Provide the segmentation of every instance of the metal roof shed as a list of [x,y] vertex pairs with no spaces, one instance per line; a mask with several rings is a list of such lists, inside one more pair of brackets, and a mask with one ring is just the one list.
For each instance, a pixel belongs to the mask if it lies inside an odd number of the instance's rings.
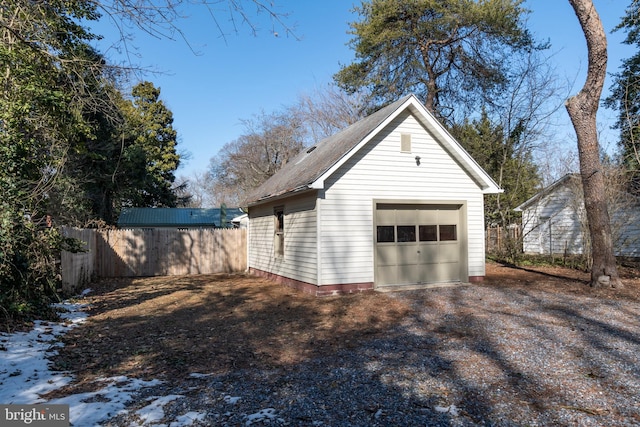
[[122,212],[118,220],[118,226],[121,228],[211,228],[232,227],[231,219],[244,213],[239,208],[228,208],[224,210],[226,215],[222,215],[223,209],[217,208],[126,208]]

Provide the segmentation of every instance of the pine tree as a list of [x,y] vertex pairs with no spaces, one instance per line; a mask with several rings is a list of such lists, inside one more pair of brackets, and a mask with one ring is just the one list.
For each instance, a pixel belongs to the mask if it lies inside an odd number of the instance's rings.
[[637,51],[634,55],[623,61],[619,72],[614,75],[614,81],[611,88],[611,94],[605,101],[605,105],[616,110],[619,114],[615,126],[620,132],[620,143],[621,160],[629,174],[630,190],[640,195],[640,1],[633,0],[627,9],[626,14],[615,30],[622,30],[628,33],[623,43],[636,47]]
[[356,61],[344,67],[333,77],[341,87],[352,93],[367,88],[379,105],[389,103],[410,92],[415,93],[424,103],[427,109],[440,119],[450,118],[455,110],[473,109],[498,92],[504,83],[510,55],[518,51],[534,48],[532,39],[522,22],[527,11],[521,7],[522,0],[489,0],[480,2],[465,0],[423,0],[413,1],[391,0],[371,0],[354,9],[363,19],[351,24],[353,38],[351,45],[356,55]]
[[463,146],[479,164],[496,182],[503,189],[505,193],[486,196],[485,201],[485,220],[487,226],[496,225],[506,227],[517,222],[517,214],[514,209],[535,194],[540,181],[535,163],[530,149],[522,145],[520,129],[518,126],[511,134],[507,134],[502,126],[493,124],[484,109],[479,118],[454,127],[450,131]]

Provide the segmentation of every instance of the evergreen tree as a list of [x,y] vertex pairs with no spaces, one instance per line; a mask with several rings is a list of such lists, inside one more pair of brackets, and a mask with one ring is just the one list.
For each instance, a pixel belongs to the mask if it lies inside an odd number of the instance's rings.
[[94,221],[115,224],[122,208],[127,206],[144,207],[175,207],[177,197],[173,187],[174,173],[179,164],[179,156],[176,151],[177,132],[172,128],[172,113],[159,98],[161,91],[147,81],[134,86],[130,99],[126,99],[110,84],[93,88],[95,97],[99,93],[107,104],[114,104],[113,110],[100,110],[88,113],[87,117],[94,128],[93,136],[85,140],[81,148],[69,156],[64,176],[67,187],[76,187],[78,198],[65,189],[65,197],[59,197],[76,206],[69,209],[65,221],[86,224]]
[[149,82],[141,82],[132,89],[132,99],[124,102],[122,108],[124,118],[123,137],[126,142],[122,153],[127,173],[127,185],[118,194],[122,206],[151,207],[161,206],[168,207],[175,207],[177,199],[172,187],[175,180],[175,171],[179,165],[180,157],[176,150],[177,132],[172,128],[173,114],[160,99],[160,89]]
[[615,126],[620,132],[620,145],[621,159],[629,174],[630,188],[635,194],[640,194],[640,1],[633,0],[627,9],[626,14],[615,30],[624,30],[627,34],[623,43],[636,47],[637,51],[634,55],[627,59],[623,60],[620,71],[614,75],[614,81],[611,88],[611,94],[605,101],[605,105],[616,110],[619,114]]
[[[159,90],[145,82],[134,89],[133,101],[123,101],[107,71],[109,67],[104,59],[91,48],[91,42],[99,38],[84,27],[100,17],[98,10],[108,13],[119,28],[135,26],[160,37],[179,30],[175,23],[181,16],[179,8],[185,1],[98,2],[86,0],[4,0],[0,6],[0,69],[3,77],[0,89],[0,312],[7,316],[45,314],[50,299],[56,297],[57,276],[55,259],[61,248],[73,243],[61,237],[51,222],[52,216],[72,224],[94,219],[115,220],[118,208],[124,205],[147,206],[171,206],[175,204],[172,186],[179,158],[175,150],[176,134],[172,127],[172,114],[159,99]],[[231,16],[239,15],[251,26],[244,9],[246,3],[266,12],[288,32],[279,14],[257,0],[226,2]]]
[[333,77],[340,86],[350,92],[367,88],[379,105],[389,103],[410,92],[420,97],[429,111],[439,118],[450,118],[454,112],[471,111],[500,90],[505,80],[510,56],[516,52],[534,48],[531,37],[523,25],[523,18],[526,12],[521,6],[522,0],[487,0],[483,1],[463,0],[371,0],[354,9],[363,19],[350,25],[355,39],[351,41],[357,61],[344,67]]
[[88,96],[78,96],[85,83],[84,76],[97,65],[86,56],[76,56],[77,52],[86,51],[93,36],[77,21],[95,19],[97,14],[92,2],[66,1],[36,2],[11,0],[4,2],[0,10],[0,67],[3,77],[0,93],[0,303],[3,313],[13,315],[29,315],[46,310],[47,302],[56,296],[55,254],[65,242],[54,228],[49,227],[48,216],[52,206],[51,197],[69,152],[77,149],[79,143],[91,134],[91,128],[82,116],[82,110],[90,101]]
[[85,226],[93,222],[103,222],[107,224],[113,224],[117,218],[116,197],[119,188],[125,185],[126,177],[122,157],[125,142],[122,137],[122,114],[118,107],[123,102],[121,94],[108,81],[102,85],[92,88],[93,96],[102,98],[105,108],[85,112],[85,117],[93,129],[91,136],[86,138],[76,151],[70,153],[61,177],[57,197],[60,210],[54,214],[62,222],[69,225]]
[[521,135],[522,127],[518,127],[508,135],[501,125],[496,125],[491,122],[485,110],[483,110],[480,118],[454,127],[451,132],[463,146],[479,164],[496,182],[503,189],[504,193],[485,196],[485,220],[487,226],[496,225],[506,227],[517,222],[519,216],[513,209],[535,194],[540,183],[539,175],[530,150],[521,142]]

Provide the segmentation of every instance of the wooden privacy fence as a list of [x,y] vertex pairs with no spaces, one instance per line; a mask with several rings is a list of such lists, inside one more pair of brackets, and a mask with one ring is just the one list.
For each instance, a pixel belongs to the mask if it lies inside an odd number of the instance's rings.
[[136,229],[94,230],[63,228],[63,235],[70,237],[74,237],[86,242],[87,253],[71,254],[64,252],[61,261],[63,285],[64,289],[75,290],[94,277],[126,277],[226,273],[243,271],[247,269],[246,229],[196,229],[186,230],[164,229]]
[[81,286],[91,281],[95,276],[95,269],[96,237],[96,230],[88,229],[82,229],[63,227],[61,231],[64,236],[78,239],[84,243],[83,247],[86,252],[76,253],[62,251],[61,256],[61,270],[62,286],[65,291],[76,291]]

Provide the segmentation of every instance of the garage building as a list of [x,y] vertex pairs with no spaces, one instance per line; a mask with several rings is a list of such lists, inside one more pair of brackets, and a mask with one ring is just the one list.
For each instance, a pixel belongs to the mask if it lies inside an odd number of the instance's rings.
[[305,150],[250,195],[247,201],[249,219],[248,244],[248,265],[251,273],[267,277],[316,295],[324,295],[439,283],[481,281],[485,274],[483,195],[502,191],[499,187],[412,94],[383,108],[336,134]]

